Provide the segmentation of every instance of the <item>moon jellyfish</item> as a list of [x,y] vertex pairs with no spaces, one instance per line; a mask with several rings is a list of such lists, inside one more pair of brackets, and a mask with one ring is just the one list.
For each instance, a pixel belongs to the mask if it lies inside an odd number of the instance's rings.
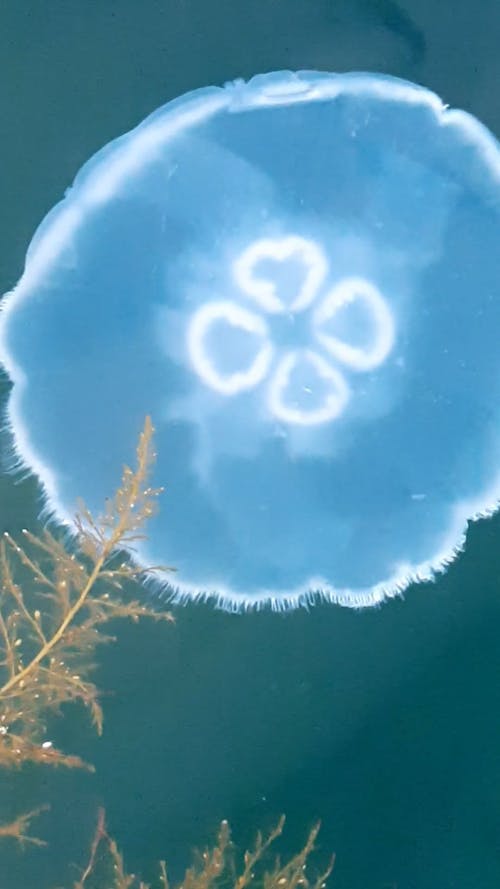
[[376,604],[444,568],[463,545],[468,521],[494,511],[500,492],[500,268],[498,257],[500,210],[500,151],[495,139],[471,114],[449,109],[431,92],[405,81],[378,75],[279,72],[189,93],[159,109],[136,128],[105,147],[84,166],[62,202],[49,213],[32,240],[21,281],[7,297],[1,319],[0,354],[13,383],[7,411],[18,463],[38,474],[49,511],[68,521],[78,495],[94,510],[115,487],[122,459],[131,454],[146,413],[158,429],[155,481],[167,487],[162,508],[135,554],[141,564],[175,564],[177,587],[168,591],[180,601],[206,596],[233,610],[267,603],[281,609],[323,598],[353,607]]

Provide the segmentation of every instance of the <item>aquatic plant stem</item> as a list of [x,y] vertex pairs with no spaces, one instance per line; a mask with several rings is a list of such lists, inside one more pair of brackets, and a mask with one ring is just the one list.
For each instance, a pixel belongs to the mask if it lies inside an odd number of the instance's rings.
[[74,604],[70,609],[51,638],[38,652],[26,667],[10,678],[0,690],[0,698],[23,680],[50,652],[60,640],[64,634],[67,628],[81,608],[98,577],[103,566],[110,553],[107,550],[98,561],[95,566],[82,592]]
[[85,603],[106,562],[123,537],[129,527],[130,515],[139,496],[148,466],[149,452],[149,446],[154,429],[148,416],[141,436],[138,450],[139,458],[137,471],[131,475],[131,485],[126,508],[120,513],[118,521],[109,538],[103,540],[102,549],[86,582],[83,589],[75,602],[70,608],[51,637],[40,649],[27,665],[9,679],[0,689],[0,699],[15,687],[33,671],[53,649],[63,637],[66,630]]

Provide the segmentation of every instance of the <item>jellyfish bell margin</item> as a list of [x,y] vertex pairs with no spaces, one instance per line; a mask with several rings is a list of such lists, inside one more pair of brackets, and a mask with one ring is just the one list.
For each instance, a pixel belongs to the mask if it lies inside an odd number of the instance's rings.
[[228,609],[296,607],[322,598],[351,607],[375,605],[445,568],[463,546],[468,521],[492,513],[499,503],[500,387],[500,272],[496,257],[499,224],[500,154],[497,140],[471,115],[446,108],[437,96],[414,84],[381,75],[277,72],[217,88],[199,89],[161,107],[135,129],[106,146],[83,167],[65,198],[48,214],[32,240],[22,278],[5,300],[0,320],[0,357],[13,383],[6,411],[19,464],[39,476],[51,511],[68,522],[78,496],[95,510],[116,486],[123,459],[130,459],[146,413],[155,419],[158,457],[153,483],[166,487],[165,500],[134,555],[141,564],[176,564],[176,588],[165,574],[166,594],[179,601],[207,598]]

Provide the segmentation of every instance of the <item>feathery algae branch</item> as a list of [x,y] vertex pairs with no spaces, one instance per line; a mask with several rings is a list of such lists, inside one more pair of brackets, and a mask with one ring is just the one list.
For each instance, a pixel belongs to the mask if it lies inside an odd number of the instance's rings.
[[[155,570],[136,567],[128,561],[112,564],[118,550],[143,537],[143,527],[156,508],[160,489],[149,487],[148,478],[154,458],[152,422],[148,416],[138,442],[136,468],[124,467],[121,484],[114,497],[107,501],[105,512],[96,519],[82,503],[75,520],[76,540],[62,541],[46,528],[39,536],[23,531],[27,546],[21,547],[7,532],[0,546],[0,674],[6,674],[0,690],[0,765],[13,766],[27,760],[72,766],[86,765],[78,758],[56,751],[48,740],[42,743],[47,713],[57,711],[64,702],[80,701],[89,709],[98,733],[102,731],[103,716],[98,690],[88,677],[94,666],[93,658],[97,645],[113,638],[102,633],[101,626],[112,618],[127,617],[135,621],[148,616],[156,620],[172,620],[171,613],[154,611],[139,601],[125,601],[121,595],[123,585]],[[37,607],[32,610],[26,603],[22,587],[17,578],[18,572],[33,585]]]

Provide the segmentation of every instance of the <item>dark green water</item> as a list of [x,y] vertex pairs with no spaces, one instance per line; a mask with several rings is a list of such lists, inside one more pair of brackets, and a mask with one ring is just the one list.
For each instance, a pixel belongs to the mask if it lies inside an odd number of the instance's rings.
[[[82,715],[71,711],[52,728],[55,743],[96,763],[95,776],[28,769],[17,775],[0,775],[0,801],[2,818],[50,800],[52,809],[36,826],[51,846],[21,854],[0,846],[0,889],[43,889],[70,884],[78,874],[69,864],[84,861],[98,805],[106,806],[110,828],[122,847],[130,867],[147,873],[156,859],[167,856],[175,878],[194,845],[209,841],[221,817],[228,817],[242,841],[284,811],[289,816],[286,849],[293,851],[315,818],[322,818],[322,849],[338,852],[333,889],[492,889],[500,884],[500,520],[474,525],[464,554],[436,584],[410,588],[404,599],[370,612],[354,613],[330,606],[278,616],[268,613],[232,617],[202,605],[176,610],[176,627],[116,627],[119,644],[102,652],[97,683],[113,694],[105,698],[105,735],[98,741]],[[378,70],[415,80],[435,90],[447,103],[468,109],[500,136],[500,12],[497,0],[348,0],[120,0],[3,0],[0,9],[0,146],[0,292],[12,286],[21,273],[26,249],[35,227],[68,186],[79,167],[97,149],[132,126],[165,101],[192,88],[272,69]],[[0,530],[35,526],[39,500],[35,482],[4,477],[0,478]]]

